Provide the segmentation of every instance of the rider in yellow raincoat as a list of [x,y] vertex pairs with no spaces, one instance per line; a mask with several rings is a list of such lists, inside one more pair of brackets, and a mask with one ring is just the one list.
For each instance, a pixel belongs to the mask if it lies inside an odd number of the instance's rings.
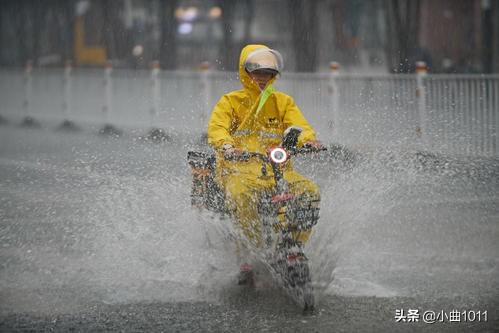
[[[272,86],[282,68],[282,58],[278,52],[263,45],[248,45],[242,49],[239,64],[239,75],[243,88],[223,95],[214,108],[208,126],[208,142],[217,152],[217,181],[224,189],[227,202],[248,239],[258,247],[260,243],[260,227],[257,214],[259,196],[262,192],[273,187],[274,180],[271,168],[268,168],[268,175],[262,175],[262,163],[257,158],[249,161],[225,160],[226,156],[236,156],[244,151],[266,153],[267,149],[280,143],[285,130],[291,126],[300,127],[302,131],[297,146],[310,145],[320,149],[323,145],[318,142],[314,131],[290,96],[274,90]],[[290,190],[296,196],[302,196],[301,203],[318,207],[320,196],[318,186],[294,170],[289,161],[284,171],[284,178],[288,181]],[[303,244],[308,240],[311,230],[299,233],[297,240]]]

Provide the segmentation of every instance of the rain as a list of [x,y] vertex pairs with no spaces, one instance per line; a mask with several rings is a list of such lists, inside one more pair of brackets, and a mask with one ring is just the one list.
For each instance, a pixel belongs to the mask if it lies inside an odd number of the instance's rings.
[[[490,0],[4,0],[0,2],[0,284],[0,332],[50,331],[119,332],[396,332],[401,331],[474,332],[495,331],[499,326],[499,33],[499,2]],[[302,306],[270,264],[262,246],[250,243],[231,214],[211,209],[215,202],[196,201],[198,169],[188,159],[188,153],[213,154],[208,128],[214,107],[225,93],[242,89],[240,51],[248,44],[264,44],[284,58],[272,87],[293,99],[327,150],[310,154],[290,155],[295,169],[320,188],[320,217],[304,247],[313,292],[314,310],[305,314]],[[254,266],[254,285],[238,285],[242,256]]]

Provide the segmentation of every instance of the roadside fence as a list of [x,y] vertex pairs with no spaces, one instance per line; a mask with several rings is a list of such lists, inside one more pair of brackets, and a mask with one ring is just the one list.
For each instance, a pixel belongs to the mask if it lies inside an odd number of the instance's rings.
[[[275,83],[276,88],[292,96],[306,117],[316,129],[320,139],[326,142],[361,147],[395,147],[469,156],[499,156],[499,75],[441,75],[427,74],[425,63],[417,63],[415,74],[361,75],[342,73],[338,63],[332,63],[330,73],[284,73]],[[109,65],[104,70],[73,68],[68,64],[65,69],[33,68],[29,62],[25,70],[0,68],[1,118],[14,117],[32,122],[42,118],[53,118],[73,123],[90,122],[108,126],[146,127],[201,135],[206,132],[206,126],[212,108],[223,93],[241,88],[236,73],[214,71],[204,62],[198,71],[161,71],[156,61],[149,70],[114,69]]]

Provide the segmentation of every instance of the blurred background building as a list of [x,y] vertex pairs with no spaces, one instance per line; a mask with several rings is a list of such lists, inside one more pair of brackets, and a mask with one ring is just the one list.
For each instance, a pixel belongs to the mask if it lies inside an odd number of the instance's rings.
[[235,70],[241,47],[248,43],[264,43],[283,52],[286,69],[292,71],[326,71],[331,61],[339,61],[346,70],[362,72],[413,72],[415,60],[425,60],[432,72],[463,73],[484,73],[499,72],[499,1],[492,0],[168,0],[1,0],[0,5],[0,66],[21,66],[31,59],[35,66],[62,66],[69,59],[77,66],[102,66],[109,60],[117,67],[147,68],[152,60],[159,59],[163,69],[193,70],[206,60],[217,70]]

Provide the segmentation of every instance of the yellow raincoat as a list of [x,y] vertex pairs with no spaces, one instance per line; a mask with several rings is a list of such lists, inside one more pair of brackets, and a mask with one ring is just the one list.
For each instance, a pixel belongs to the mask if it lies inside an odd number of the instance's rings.
[[[284,132],[289,126],[297,126],[303,130],[299,138],[299,147],[309,140],[316,140],[315,132],[296,105],[291,97],[281,92],[274,91],[257,114],[257,109],[261,94],[258,84],[252,80],[246,71],[244,65],[247,56],[254,50],[267,47],[263,45],[248,45],[242,49],[239,64],[239,75],[243,88],[223,95],[214,108],[208,126],[208,143],[218,151],[217,158],[217,181],[223,187],[228,205],[234,212],[237,220],[248,238],[258,246],[260,242],[260,228],[257,212],[257,206],[260,194],[266,189],[272,188],[274,184],[273,174],[270,166],[267,167],[267,176],[263,176],[261,171],[262,165],[261,161],[254,159],[247,161],[227,161],[223,159],[220,150],[224,144],[231,144],[236,148],[252,152],[266,153],[267,149],[280,143]],[[289,183],[290,191],[296,195],[303,195],[313,200],[319,198],[319,189],[314,183],[293,170],[292,166],[289,161],[284,172],[284,177]],[[308,240],[310,232],[301,232],[296,238],[304,243]],[[273,78],[268,84],[272,84],[277,78]]]

